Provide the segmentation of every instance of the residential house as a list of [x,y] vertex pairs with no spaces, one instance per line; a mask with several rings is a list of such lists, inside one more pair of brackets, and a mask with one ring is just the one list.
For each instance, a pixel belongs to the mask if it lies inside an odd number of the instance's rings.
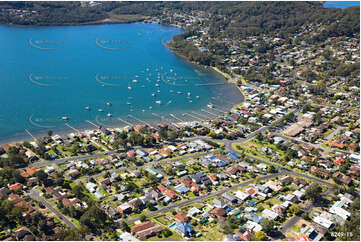
[[182,235],[183,237],[188,238],[192,237],[196,233],[190,224],[183,222],[179,222],[181,223],[177,223],[176,231]]
[[228,193],[224,193],[223,192],[222,197],[232,203],[237,203],[238,201],[236,197]]
[[213,206],[217,207],[218,208],[223,208],[227,207],[227,205],[223,200],[216,198],[214,198],[213,201]]
[[244,201],[250,198],[250,195],[247,193],[245,193],[241,191],[237,191],[235,194],[235,195],[239,200]]
[[144,204],[142,200],[138,198],[133,198],[135,199],[130,200],[128,203],[130,207],[134,210],[135,209],[142,208]]
[[262,212],[262,216],[269,219],[273,220],[277,220],[279,216],[278,213],[277,213],[273,211],[268,209],[264,209]]
[[223,208],[219,207],[217,207],[215,208],[209,212],[209,215],[216,217],[219,219],[219,218],[224,217],[227,215],[227,211]]

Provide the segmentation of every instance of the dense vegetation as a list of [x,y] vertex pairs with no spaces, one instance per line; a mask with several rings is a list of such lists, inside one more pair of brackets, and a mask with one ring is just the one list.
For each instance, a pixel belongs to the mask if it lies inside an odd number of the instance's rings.
[[[359,21],[359,7],[351,7],[344,10],[338,9],[323,8],[322,3],[314,2],[216,2],[195,3],[189,2],[181,4],[177,7],[186,12],[194,9],[204,11],[211,17],[203,24],[210,27],[208,33],[211,38],[226,38],[236,40],[251,36],[259,36],[263,34],[285,38],[301,32],[300,27],[306,24],[323,24],[323,28],[311,38],[303,39],[309,43],[314,43],[323,41],[329,37],[346,36],[352,36],[359,33],[360,26]],[[222,57],[227,56],[227,48],[220,43],[210,41],[204,46],[210,51],[206,53],[200,51],[185,40],[188,37],[193,35],[198,36],[196,28],[190,27],[184,33],[174,37],[170,47],[174,49],[179,53],[192,61],[207,65],[215,66],[222,68]],[[272,50],[273,46],[268,46],[259,39],[259,44],[256,49],[257,53],[265,53],[269,50]],[[256,74],[250,70],[248,74],[250,78],[256,80],[260,79],[260,74]],[[271,72],[271,67],[262,73],[264,76]],[[254,46],[241,46],[241,49],[246,50]]]

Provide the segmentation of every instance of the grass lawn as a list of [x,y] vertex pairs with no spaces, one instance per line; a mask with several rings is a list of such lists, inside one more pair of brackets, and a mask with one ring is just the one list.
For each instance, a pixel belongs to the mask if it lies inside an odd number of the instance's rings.
[[297,237],[297,235],[293,232],[289,232],[289,231],[285,233],[285,237],[288,239],[296,239]]
[[130,215],[132,216],[128,216],[125,220],[128,220],[136,218],[140,218],[140,216],[148,214],[146,213],[150,211],[148,209],[144,209],[141,213],[134,213]]
[[166,214],[158,215],[152,218],[156,221],[160,223],[165,226],[169,226],[173,223],[172,219],[171,221],[172,215],[167,213]]
[[158,236],[154,236],[147,239],[146,241],[157,241],[162,240],[169,241],[167,240],[171,241],[173,240],[175,241],[179,241],[177,240],[181,241],[183,240],[182,236],[177,233],[174,231],[170,230],[172,233],[172,235],[168,237],[161,236],[160,239]]
[[181,209],[181,210],[186,212],[190,209],[194,207],[199,208],[197,209],[202,209],[200,208],[204,207],[204,205],[200,203],[191,203],[193,204],[189,204],[185,206],[179,208]]
[[281,201],[274,198],[270,198],[270,199],[265,200],[267,201],[262,202],[262,206],[266,209],[266,208],[270,209],[275,205],[280,205],[281,203]]
[[108,194],[110,193],[106,192],[103,188],[99,190],[100,193],[106,196],[110,195]]
[[201,224],[200,224],[194,227],[195,231],[199,232],[203,235],[201,237],[197,238],[197,240],[210,241],[222,241],[224,237],[224,234],[221,232],[219,227],[218,224],[211,223],[207,222],[209,223]]
[[297,233],[300,233],[301,228],[303,224],[310,225],[310,222],[307,221],[303,219],[301,219],[289,229],[291,229],[291,230]]
[[73,224],[77,227],[80,228],[81,226],[80,222],[76,219],[72,218],[70,219]]
[[217,72],[224,76],[227,80],[232,78],[231,77],[229,74],[223,72],[216,67],[212,67],[212,69],[213,69]]

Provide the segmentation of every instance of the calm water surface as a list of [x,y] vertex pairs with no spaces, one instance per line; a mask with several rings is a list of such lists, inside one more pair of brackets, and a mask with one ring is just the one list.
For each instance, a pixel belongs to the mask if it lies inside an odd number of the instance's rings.
[[323,6],[326,8],[342,8],[342,9],[353,6],[360,6],[360,1],[326,1]]
[[[25,129],[37,136],[46,134],[47,130],[58,132],[67,132],[71,131],[61,117],[69,117],[68,124],[78,129],[95,128],[89,121],[96,125],[113,126],[124,126],[125,124],[117,119],[120,118],[131,123],[140,123],[139,119],[151,122],[160,122],[159,115],[174,121],[187,120],[196,120],[190,116],[181,116],[185,113],[198,112],[202,109],[207,109],[207,104],[212,103],[220,110],[224,110],[242,101],[242,97],[233,84],[207,85],[225,83],[224,79],[214,72],[188,63],[171,52],[165,45],[174,35],[183,32],[179,28],[155,24],[135,23],[130,24],[84,26],[27,28],[0,26],[0,143],[30,138]],[[203,117],[212,114],[203,112]]]

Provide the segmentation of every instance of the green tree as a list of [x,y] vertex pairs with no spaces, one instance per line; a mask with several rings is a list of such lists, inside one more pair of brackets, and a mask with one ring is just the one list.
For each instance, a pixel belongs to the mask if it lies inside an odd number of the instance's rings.
[[305,192],[305,196],[306,198],[311,200],[312,202],[316,202],[320,200],[321,198],[322,187],[318,184],[317,183],[313,183],[307,188]]
[[292,204],[289,208],[289,210],[291,213],[296,215],[301,211],[299,206],[295,204]]
[[252,240],[255,241],[263,241],[267,239],[267,237],[265,233],[266,232],[261,231],[257,231],[257,233],[256,231],[252,237]]
[[261,224],[262,226],[262,230],[268,235],[270,235],[274,230],[275,222],[273,220],[269,220],[265,219],[267,220],[263,220]]

